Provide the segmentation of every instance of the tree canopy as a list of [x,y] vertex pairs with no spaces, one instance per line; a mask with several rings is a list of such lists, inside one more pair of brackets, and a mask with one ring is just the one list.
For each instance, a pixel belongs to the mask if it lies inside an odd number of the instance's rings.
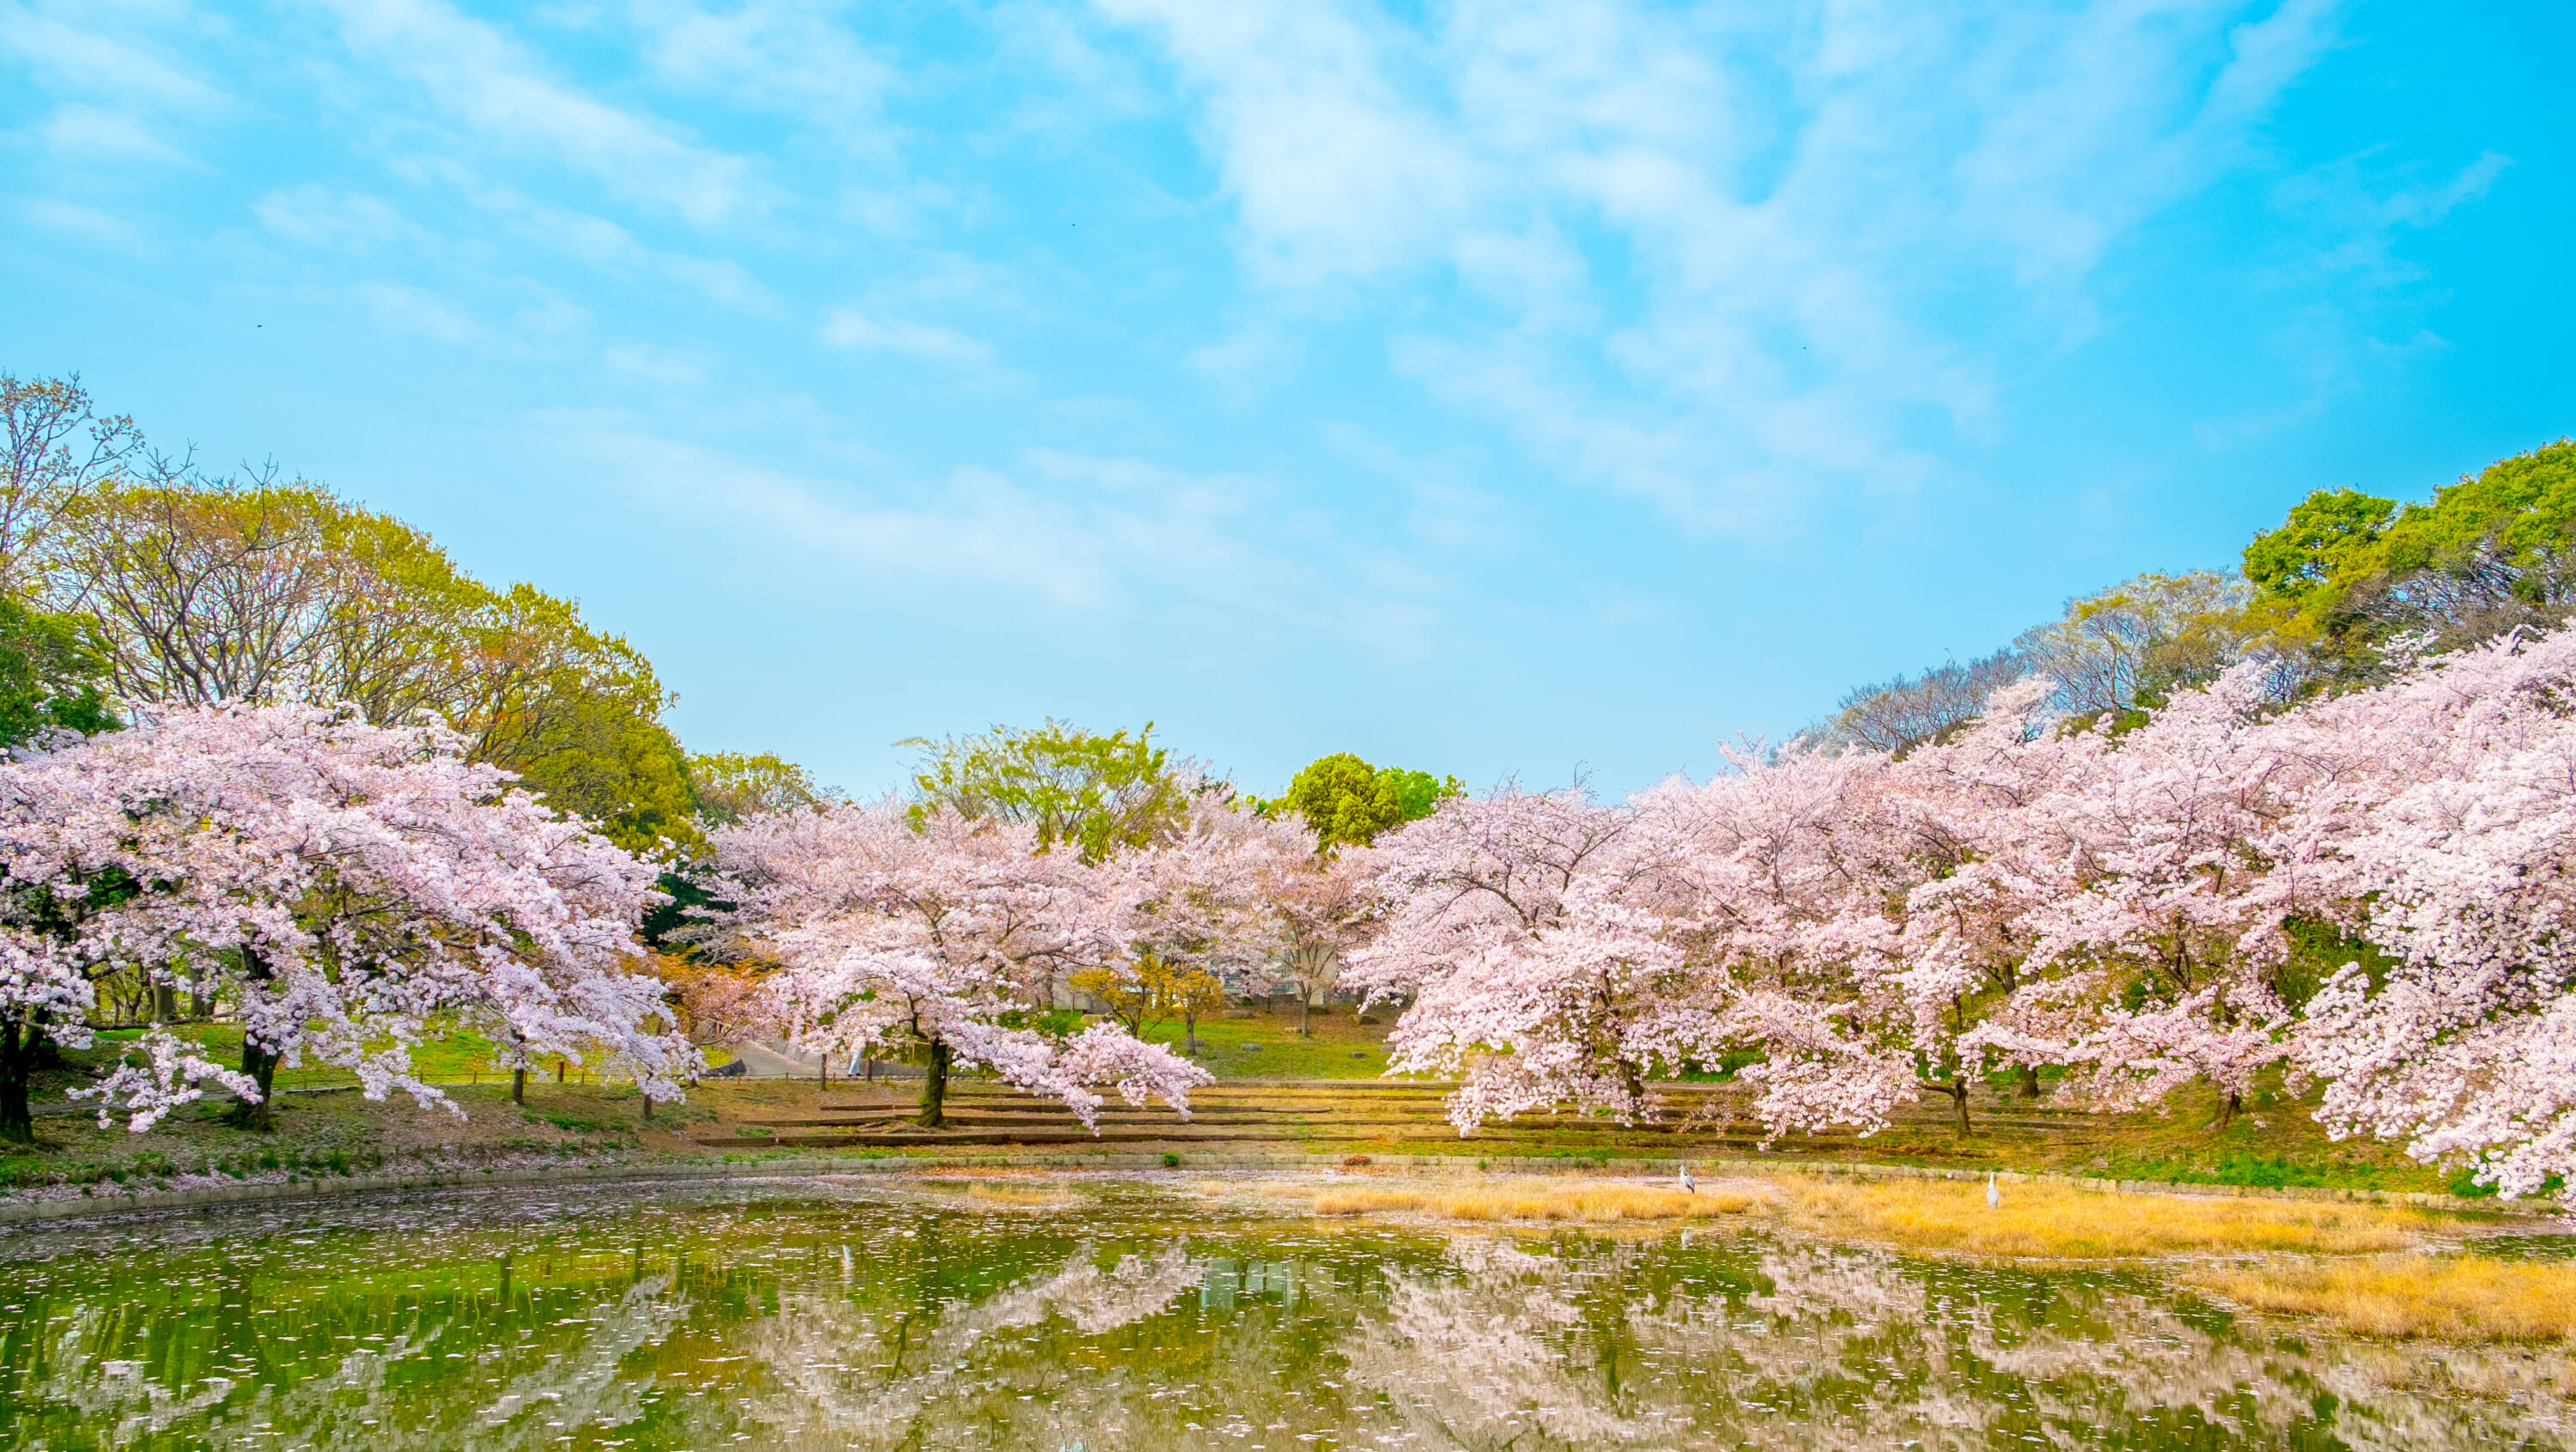
[[1463,784],[1455,777],[1436,778],[1426,772],[1375,766],[1348,752],[1322,756],[1298,772],[1281,797],[1256,803],[1265,814],[1295,813],[1317,834],[1319,848],[1369,844],[1385,831],[1430,815],[1441,801],[1465,795]]
[[1040,851],[1070,845],[1087,861],[1100,861],[1119,848],[1151,845],[1178,833],[1195,798],[1204,793],[1231,794],[1196,761],[1173,758],[1169,750],[1152,744],[1153,722],[1131,735],[1126,729],[1101,734],[1051,718],[1035,729],[998,726],[983,734],[939,739],[912,738],[897,743],[923,752],[914,775],[916,821],[945,808],[968,820],[990,819],[1033,828]]
[[498,590],[471,577],[424,533],[307,480],[216,475],[151,450],[130,418],[98,416],[76,379],[22,381],[0,373],[0,404],[10,447],[0,488],[0,583],[26,592],[25,606],[0,607],[0,732],[112,725],[115,702],[185,706],[290,701],[353,706],[368,723],[392,728],[434,718],[461,735],[470,758],[509,770],[552,806],[592,821],[625,848],[701,845],[689,760],[662,718],[675,699],[631,643],[588,624],[577,605],[522,583]]

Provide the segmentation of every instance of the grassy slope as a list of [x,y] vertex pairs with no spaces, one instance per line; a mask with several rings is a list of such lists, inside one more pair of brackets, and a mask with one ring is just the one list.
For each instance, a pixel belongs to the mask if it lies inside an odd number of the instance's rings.
[[[0,1154],[0,1185],[214,1169],[222,1173],[445,1160],[506,1163],[709,1154],[690,1134],[724,1132],[742,1118],[812,1109],[817,1093],[812,1081],[710,1081],[646,1126],[632,1086],[534,1078],[525,1110],[512,1106],[481,1042],[461,1039],[425,1048],[419,1059],[432,1078],[449,1082],[467,1120],[401,1102],[370,1106],[351,1093],[282,1096],[279,1132],[266,1137],[228,1128],[204,1105],[185,1110],[147,1136],[97,1128],[89,1115],[50,1115],[37,1121],[45,1144],[32,1154]],[[2039,1132],[1985,1123],[2023,1110],[2023,1102],[2001,1084],[1974,1097],[1979,1131],[1963,1141],[1933,1112],[1870,1139],[1785,1137],[1770,1152],[1784,1159],[1821,1158],[2042,1171],[2159,1181],[2440,1190],[2445,1178],[2382,1145],[2330,1143],[2302,1106],[2259,1095],[2250,1114],[2218,1130],[2213,1095],[2187,1092],[2166,1115],[2055,1116],[2063,1132]],[[1219,1018],[1201,1025],[1202,1060],[1223,1079],[1376,1080],[1383,1070],[1385,1023],[1361,1024],[1347,1008],[1316,1017],[1312,1040],[1297,1037],[1294,1013]],[[1495,1136],[1404,1140],[1317,1136],[1316,1149],[1472,1155],[1669,1155],[1671,1141],[1594,1120],[1510,1142]],[[349,1082],[336,1070],[280,1076],[288,1087]],[[63,1070],[39,1085],[40,1102],[85,1079]],[[205,1034],[208,1048],[228,1058],[238,1041],[221,1028]],[[1177,1043],[1180,1025],[1155,1023],[1146,1037]],[[111,1056],[106,1045],[69,1067]],[[884,1092],[899,1100],[913,1091],[904,1083]],[[851,1091],[836,1080],[835,1099]]]

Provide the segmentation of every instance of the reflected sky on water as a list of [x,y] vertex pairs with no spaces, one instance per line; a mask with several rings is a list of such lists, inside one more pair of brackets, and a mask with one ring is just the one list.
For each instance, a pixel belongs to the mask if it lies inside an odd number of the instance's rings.
[[0,1446],[36,1448],[665,1449],[1121,1448],[1652,1449],[2416,1448],[2576,1446],[2564,1350],[2360,1343],[2237,1318],[2139,1272],[1982,1266],[1799,1241],[1740,1226],[1611,1235],[1323,1222],[1213,1206],[1180,1181],[1081,1179],[1047,1205],[976,1196],[963,1181],[886,1179],[440,1195],[6,1234],[0,1245]]

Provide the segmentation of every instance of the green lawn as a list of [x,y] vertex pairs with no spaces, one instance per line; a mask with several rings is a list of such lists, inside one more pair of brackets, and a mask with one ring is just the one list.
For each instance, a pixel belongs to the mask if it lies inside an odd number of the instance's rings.
[[[459,1032],[418,1044],[410,1054],[415,1071],[426,1081],[444,1084],[505,1083],[509,1071],[499,1066],[499,1056],[490,1040],[470,1032]],[[238,1065],[241,1052],[241,1030],[232,1024],[179,1024],[174,1031],[182,1038],[198,1044],[207,1057],[221,1064]],[[279,1070],[275,1081],[279,1088],[325,1088],[355,1085],[355,1075],[330,1066]],[[96,1049],[65,1056],[78,1064],[110,1062],[142,1035],[143,1030],[110,1030],[98,1032]],[[567,1066],[566,1082],[595,1082],[598,1076],[575,1066]],[[707,1052],[711,1064],[728,1062],[732,1056],[716,1049]],[[551,1067],[540,1067],[531,1077],[552,1077]]]
[[[1222,1080],[1257,1079],[1364,1079],[1382,1076],[1387,1061],[1383,1040],[1390,1023],[1359,1024],[1346,1005],[1328,1013],[1318,1011],[1313,1020],[1314,1038],[1300,1038],[1293,1009],[1276,1016],[1257,1010],[1254,1017],[1202,1020],[1197,1031],[1202,1050],[1196,1059]],[[1180,1048],[1184,1034],[1180,1022],[1148,1022],[1142,1038]]]

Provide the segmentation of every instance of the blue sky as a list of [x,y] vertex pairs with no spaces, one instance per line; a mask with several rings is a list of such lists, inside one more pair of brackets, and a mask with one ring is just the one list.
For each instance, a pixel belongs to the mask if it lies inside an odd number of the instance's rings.
[[1627,789],[1717,764],[1721,741],[1794,730],[1855,683],[1991,648],[2078,595],[2141,570],[2220,566],[2308,489],[2349,484],[2404,497],[2576,429],[2572,7],[2540,4],[1658,5],[1099,0],[1092,4],[299,3],[269,6],[0,0],[0,367],[82,375],[105,404],[218,463],[269,458],[428,529],[475,573],[568,594],[658,663],[693,748],[777,749],[864,793],[900,779],[899,738],[1056,715],[1103,726],[1144,722],[1264,791],[1327,750],[1466,776]]

